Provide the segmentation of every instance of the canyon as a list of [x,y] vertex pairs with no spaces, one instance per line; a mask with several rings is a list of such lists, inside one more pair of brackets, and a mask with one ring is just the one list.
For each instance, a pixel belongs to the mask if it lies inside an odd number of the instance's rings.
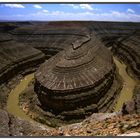
[[[121,121],[125,120],[127,117],[131,120],[139,117],[140,110],[139,99],[140,101],[139,91],[139,87],[140,74],[139,70],[140,56],[140,47],[139,49],[140,36],[139,32],[140,28],[140,23],[120,22],[73,21],[63,21],[59,22],[13,22],[9,23],[3,22],[0,23],[0,79],[0,100],[1,118],[0,125],[4,128],[0,131],[0,135],[10,136],[27,135],[51,136],[72,135],[70,136],[88,135],[87,130],[93,124],[101,119],[95,116],[102,115],[102,124],[104,124],[107,118],[112,119],[116,118]],[[127,131],[118,131],[118,133],[112,133],[112,135],[122,134]],[[90,132],[90,135],[98,135],[98,134]],[[32,131],[27,130],[27,125]],[[19,121],[17,128],[15,123]],[[85,132],[80,134],[81,129]],[[135,119],[136,123],[140,120]],[[135,127],[138,128],[139,124]]]

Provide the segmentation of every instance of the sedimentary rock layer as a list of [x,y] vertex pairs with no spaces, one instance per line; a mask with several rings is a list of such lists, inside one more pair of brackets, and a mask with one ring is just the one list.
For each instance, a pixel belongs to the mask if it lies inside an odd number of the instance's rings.
[[[7,97],[8,93],[8,88],[10,84],[7,83],[13,78],[13,77],[18,75],[19,74],[26,74],[35,70],[40,63],[44,62],[45,56],[42,52],[36,49],[29,46],[25,46],[23,43],[19,43],[14,40],[10,34],[6,33],[6,31],[2,30],[0,32],[0,89],[1,87],[0,94],[1,102],[0,107],[3,107],[6,102]],[[15,83],[17,83],[16,81]]]
[[[75,27],[69,29],[69,28],[50,26],[46,24],[44,24],[41,26],[37,25],[21,27],[11,31],[10,34],[14,37],[16,41],[20,42],[24,42],[25,44],[33,47],[40,50],[44,53],[45,53],[46,57],[49,58],[68,46],[73,42],[78,39],[84,36],[83,32]],[[57,24],[55,25],[57,26]]]
[[122,22],[106,22],[86,21],[73,21],[69,22],[63,21],[65,22],[61,22],[57,21],[59,22],[36,22],[22,23],[21,22],[22,26],[18,26],[21,24],[16,23],[14,24],[18,27],[13,30],[9,32],[14,38],[16,41],[24,43],[29,46],[31,46],[40,50],[44,53],[45,53],[47,58],[49,58],[68,46],[82,36],[85,31],[89,33],[94,31],[95,32],[97,37],[99,37],[106,46],[109,46],[113,44],[118,38],[127,36],[128,35],[140,29],[139,23],[132,23],[126,22],[128,23]]
[[140,41],[140,32],[138,31],[136,32],[131,35],[127,37],[122,38],[117,41],[113,44],[112,49],[113,53],[115,54],[123,61],[127,64],[129,69],[127,70],[131,69],[131,71],[136,78],[139,79],[140,79],[140,45],[139,47]]
[[43,60],[44,55],[39,51],[29,46],[28,47],[23,44],[15,42],[12,38],[10,38],[8,34],[4,33],[0,33],[0,47],[1,45],[0,52],[0,62],[1,60],[0,67],[0,83],[1,83],[9,79],[19,72],[24,70],[25,69],[32,67],[38,64],[44,61]]
[[[83,38],[78,40],[59,53],[55,56],[46,61],[37,71],[35,75],[35,91],[38,95],[43,107],[44,108],[59,116],[62,119],[83,118],[87,115],[89,115],[93,112],[99,112],[97,104],[100,100],[108,91],[111,87],[113,83],[115,74],[115,66],[113,62],[112,55],[95,36],[93,33],[92,35],[88,35]],[[112,100],[108,97],[108,103]]]
[[[140,29],[139,23],[128,23],[106,22],[94,22],[90,21],[86,22],[75,22],[70,22],[22,22],[8,23],[4,24],[0,23],[0,30],[2,29],[5,33],[9,33],[7,37],[7,35],[2,35],[1,39],[5,37],[5,43],[6,45],[6,40],[12,44],[19,44],[15,48],[19,46],[30,46],[25,49],[15,49],[11,47],[16,53],[20,50],[24,50],[30,52],[27,54],[23,51],[24,52],[17,57],[12,51],[12,56],[7,57],[6,60],[1,59],[4,63],[8,63],[8,66],[16,68],[19,71],[24,69],[28,69],[28,65],[23,64],[28,64],[36,66],[36,62],[41,63],[40,58],[43,56],[41,52],[35,49],[41,50],[44,54],[45,52],[47,59],[54,55],[71,45],[71,44],[77,40],[83,40],[87,37],[85,35],[94,31],[97,37],[99,37],[105,45],[109,47],[113,45],[115,51],[115,46],[121,43],[127,46],[133,46],[131,45],[125,44],[124,39],[127,43],[129,39],[127,39],[131,34]],[[102,94],[102,97],[96,106],[98,106],[98,110],[107,111],[112,103],[107,104],[107,101],[113,101],[117,92],[117,88],[119,88],[119,86],[115,70],[114,70],[109,74],[97,84],[98,89],[94,88],[98,91],[97,94],[98,96]],[[132,69],[134,69],[135,73],[139,75],[139,58],[137,55],[135,56],[138,47],[131,47],[131,57],[129,61],[133,59]],[[64,99],[60,96],[54,96],[52,100],[56,100],[62,99],[63,101],[69,99],[66,103],[70,103],[73,99],[75,100],[74,104],[77,105],[80,99],[74,99],[79,97],[79,96],[71,94],[72,96],[66,94]],[[16,62],[16,58],[21,57],[25,60],[21,60],[19,64],[18,62],[19,58]],[[80,102],[84,101],[85,94],[84,92]],[[79,75],[85,78],[85,77],[90,76],[85,74]],[[6,72],[7,67],[3,66],[4,67],[3,72]],[[9,34],[12,36],[12,40],[8,38]],[[103,95],[101,91],[107,92],[108,93]],[[130,41],[132,37],[135,38],[135,35],[130,37]],[[56,72],[61,68],[57,67]],[[123,54],[128,52],[123,50]],[[86,100],[90,99],[86,95]],[[64,110],[63,114],[66,114],[66,110]],[[2,46],[2,52],[5,51]],[[59,58],[58,54],[55,59]],[[5,57],[5,53],[1,55]],[[12,60],[12,64],[8,61]],[[7,79],[11,78],[8,75]],[[105,89],[100,91],[100,88]],[[137,42],[138,39],[132,43]],[[97,42],[91,42],[94,44]],[[6,46],[9,46],[8,42]],[[119,56],[125,56],[124,54]],[[87,103],[83,104],[83,107]],[[58,110],[62,110],[59,107]],[[6,50],[8,53],[11,52]],[[86,81],[81,81],[84,83]],[[137,35],[136,39],[139,36]],[[115,42],[118,41],[118,44]],[[128,56],[127,60],[130,57]],[[90,107],[87,108],[90,110]],[[9,70],[9,72],[11,71],[13,70]],[[12,75],[14,76],[12,71]],[[101,92],[101,94],[98,93]],[[121,47],[122,48],[125,46]],[[23,47],[18,47],[21,48]],[[132,55],[133,52],[133,57]],[[102,76],[102,71],[101,74]],[[97,77],[99,76],[94,76]]]

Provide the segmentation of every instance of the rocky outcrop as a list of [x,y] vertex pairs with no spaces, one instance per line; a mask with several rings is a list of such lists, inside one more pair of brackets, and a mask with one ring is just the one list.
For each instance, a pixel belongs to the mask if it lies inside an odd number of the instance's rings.
[[135,87],[133,97],[131,101],[128,101],[123,104],[121,111],[123,115],[128,114],[140,114],[140,85],[139,84]]
[[73,27],[65,28],[62,26],[57,27],[58,25],[57,24],[53,25],[50,26],[49,23],[47,24],[40,23],[39,25],[37,24],[35,24],[31,26],[27,26],[21,27],[11,31],[10,33],[14,38],[17,42],[24,42],[25,45],[31,46],[42,51],[46,56],[46,58],[49,58],[54,55],[68,46],[73,42],[79,38],[81,38],[85,36],[85,34],[83,34],[83,29],[76,28],[78,27]]
[[49,128],[39,124],[40,123],[26,121],[19,118],[12,116],[14,115],[9,114],[5,111],[0,109],[0,135],[1,137],[6,136],[33,136],[36,132],[40,131],[40,132],[45,130],[46,132],[46,137],[47,135],[47,130],[48,132],[49,137],[51,135],[51,131],[56,131],[52,128]]
[[[50,59],[43,64],[41,66],[37,71],[35,75],[35,90],[42,105],[45,110],[49,110],[52,113],[58,118],[66,120],[86,118],[84,117],[90,115],[94,112],[98,112],[109,103],[111,107],[111,103],[114,99],[113,95],[117,95],[117,90],[121,87],[115,87],[106,97],[106,94],[109,90],[113,84],[115,79],[117,83],[118,82],[115,78],[115,65],[113,62],[112,56],[110,53],[96,37],[92,34],[91,36],[86,36],[84,40],[83,38],[78,40],[55,56]],[[103,109],[104,111],[107,109]]]
[[123,116],[119,113],[95,113],[91,116],[85,120],[80,123],[77,123],[57,128],[52,128],[42,125],[38,123],[26,121],[19,118],[13,116],[9,114],[5,111],[4,110],[0,110],[0,135],[1,137],[8,136],[60,136],[58,137],[67,136],[116,136],[130,136],[134,137],[135,136],[139,136],[140,126],[140,122],[139,120],[140,116],[136,115],[127,115]]
[[[116,136],[124,134],[129,134],[137,132],[139,132],[140,128],[140,124],[139,117],[138,115],[129,115],[121,116],[120,114],[110,113],[112,114],[102,113],[104,114],[98,113],[100,114],[94,114],[93,113],[92,118],[88,118],[88,119],[83,121],[83,122],[66,126],[62,127],[59,128],[57,134],[57,135],[70,136],[108,136],[108,137],[112,136]],[[133,136],[135,135],[130,135]]]
[[126,69],[129,75],[134,78],[137,82],[137,84],[134,91],[133,92],[133,99],[130,101],[124,103],[122,109],[123,114],[131,114],[135,113],[139,114],[140,113],[139,108],[140,108],[139,99],[140,99],[139,94],[139,89],[140,71],[139,67],[140,65],[140,46],[139,48],[140,40],[140,34],[139,30],[130,34],[115,41],[113,45],[111,47],[112,52],[122,61],[127,64],[127,69]]
[[136,79],[140,79],[140,68],[139,70],[140,64],[140,46],[139,48],[140,40],[140,32],[136,32],[129,36],[118,40],[119,41],[116,41],[112,47],[112,52],[116,55],[123,61],[127,64],[128,67],[127,71],[131,73],[129,74],[133,73],[132,74]]
[[122,37],[127,37],[127,36],[132,34],[133,33],[138,30],[140,30],[140,23],[124,22],[102,22],[94,21],[96,22],[92,22],[91,27],[90,24],[88,25],[90,30],[94,30],[96,34],[96,36],[100,38],[103,43],[104,43],[106,47],[109,47],[113,45],[115,41]]
[[[57,21],[59,22],[46,22],[48,23],[42,22],[34,22],[26,24],[24,24],[24,22],[22,27],[19,26],[10,32],[10,33],[14,38],[16,41],[24,43],[29,46],[31,46],[40,50],[44,53],[45,53],[47,58],[49,58],[68,46],[73,42],[82,37],[82,36],[85,31],[89,33],[90,31],[90,33],[94,31],[95,32],[97,37],[99,37],[104,44],[108,47],[112,45],[116,40],[122,37],[125,37],[140,29],[139,23],[133,23],[129,22],[125,23],[126,22],[112,22],[84,21],[73,21],[69,22],[63,21],[65,22],[61,22]],[[16,23],[15,23],[17,25],[21,25]]]
[[0,110],[0,135],[1,137],[8,136],[60,136],[58,137],[67,136],[116,136],[130,136],[134,137],[135,136],[139,136],[140,126],[139,116],[135,114],[131,115],[125,115],[123,116],[119,113],[95,113],[91,116],[85,120],[80,123],[77,123],[69,125],[56,128],[52,128],[42,125],[38,123],[26,121],[19,118],[13,116],[9,114],[5,111],[4,110]]
[[[105,22],[74,22],[37,22],[27,22],[0,24],[0,33],[1,31],[0,42],[1,47],[0,50],[0,79],[1,83],[0,88],[0,109],[5,107],[7,95],[10,89],[22,78],[16,75],[19,74],[25,74],[32,71],[44,60],[44,56],[41,52],[45,53],[47,59],[48,58],[53,57],[41,66],[45,66],[53,62],[54,67],[45,67],[39,71],[41,71],[42,78],[40,79],[36,77],[36,90],[40,99],[42,102],[42,106],[33,92],[33,83],[31,89],[28,88],[27,99],[29,95],[29,100],[25,100],[33,107],[31,109],[37,109],[38,121],[45,123],[45,121],[52,121],[47,123],[51,126],[57,126],[59,120],[63,120],[79,119],[87,118],[81,123],[60,127],[57,129],[52,129],[41,126],[16,118],[5,111],[0,111],[0,135],[3,136],[78,136],[96,136],[100,135],[105,136],[116,135],[124,133],[139,132],[140,125],[139,120],[139,116],[134,114],[135,113],[139,114],[139,87],[135,88],[133,101],[124,104],[124,105],[118,117],[116,113],[103,114],[105,113],[94,114],[88,118],[86,117],[95,112],[110,112],[121,87],[121,81],[114,64],[110,53],[93,37],[86,36],[87,33],[96,32],[96,36],[100,38],[103,43],[108,47],[112,47],[113,54],[115,54],[129,66],[127,70],[129,72],[133,72],[136,78],[139,79],[139,33],[135,31],[140,29],[139,23],[127,23]],[[73,77],[67,83],[64,76]],[[68,84],[75,79],[77,84],[75,89],[74,84]],[[95,73],[91,75],[89,71],[93,68]],[[75,63],[74,59],[85,58]],[[46,80],[48,77],[54,80],[50,81]],[[58,82],[63,82],[61,87]],[[70,76],[66,75],[70,70]],[[100,73],[96,73],[96,67],[99,72]],[[94,52],[95,48],[97,48],[97,52]],[[54,75],[59,79],[60,80],[55,79]],[[133,115],[125,115],[127,114],[131,114]],[[75,120],[71,123],[75,123]],[[14,78],[10,80],[13,76]]]
[[135,109],[134,109],[138,115],[139,113],[140,115],[140,84],[136,86],[134,92],[133,98],[135,105],[134,103],[135,107],[134,105]]
[[6,81],[15,75],[19,72],[23,71],[31,67],[35,67],[35,65],[39,64],[44,61],[44,55],[39,51],[29,46],[28,47],[23,44],[15,42],[8,34],[4,33],[0,33],[1,38],[0,39],[0,58],[1,63],[0,64],[0,83],[4,83],[2,82]]
[[2,100],[1,104],[6,102],[6,100],[8,93],[8,89],[10,80],[15,77],[19,74],[23,74],[22,75],[35,71],[35,70],[40,63],[44,62],[44,58],[45,58],[44,54],[38,50],[35,49],[29,46],[25,46],[24,44],[15,42],[9,34],[4,32],[5,31],[1,31],[0,34],[0,88],[1,86],[0,96]]

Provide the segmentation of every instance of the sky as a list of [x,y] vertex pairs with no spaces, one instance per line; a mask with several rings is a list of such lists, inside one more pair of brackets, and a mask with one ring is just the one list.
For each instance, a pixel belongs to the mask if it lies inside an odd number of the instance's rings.
[[68,20],[84,20],[103,21],[125,21],[136,22],[140,22],[140,4],[87,4],[81,3],[83,4],[0,4],[0,20],[7,20],[26,21],[31,20],[45,21],[49,21]]

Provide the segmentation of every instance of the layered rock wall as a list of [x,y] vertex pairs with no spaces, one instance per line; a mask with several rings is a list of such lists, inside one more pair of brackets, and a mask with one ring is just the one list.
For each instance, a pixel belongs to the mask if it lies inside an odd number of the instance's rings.
[[139,47],[140,41],[140,33],[138,32],[133,34],[128,37],[127,37],[120,39],[113,44],[112,48],[112,52],[120,58],[120,59],[126,63],[128,67],[127,66],[128,70],[127,70],[129,73],[130,69],[132,74],[133,74],[136,79],[140,79],[140,45]]
[[[85,40],[84,39],[78,40],[71,46],[66,48],[58,54],[47,61],[43,64],[41,66],[36,73],[35,78],[36,79],[35,84],[35,92],[37,93],[38,97],[42,104],[42,106],[45,110],[49,110],[50,112],[55,114],[58,118],[66,120],[73,119],[77,119],[86,118],[84,117],[90,115],[94,112],[103,111],[107,111],[108,107],[105,109],[106,103],[103,104],[104,101],[103,98],[106,99],[108,104],[110,103],[109,107],[111,107],[112,102],[120,89],[120,85],[117,87],[114,83],[120,81],[116,77],[116,72],[115,65],[113,62],[112,57],[110,53],[98,40],[93,34],[88,40],[88,36],[85,36]],[[105,96],[109,90],[110,95]],[[111,88],[113,84],[114,88],[115,89]],[[82,40],[82,43],[79,42]],[[98,105],[99,102],[99,107]]]
[[[26,74],[35,71],[35,70],[38,66],[40,63],[44,62],[45,56],[42,52],[36,49],[29,46],[26,46],[22,43],[18,43],[15,41],[13,39],[10,34],[7,33],[2,30],[1,32],[0,30],[0,85],[1,91],[0,89],[1,104],[0,106],[3,108],[6,102],[10,86],[11,88],[12,86],[12,82],[11,84],[10,80],[15,77],[19,74]],[[14,83],[13,84],[17,83],[14,79]],[[17,80],[19,80],[18,77]]]

